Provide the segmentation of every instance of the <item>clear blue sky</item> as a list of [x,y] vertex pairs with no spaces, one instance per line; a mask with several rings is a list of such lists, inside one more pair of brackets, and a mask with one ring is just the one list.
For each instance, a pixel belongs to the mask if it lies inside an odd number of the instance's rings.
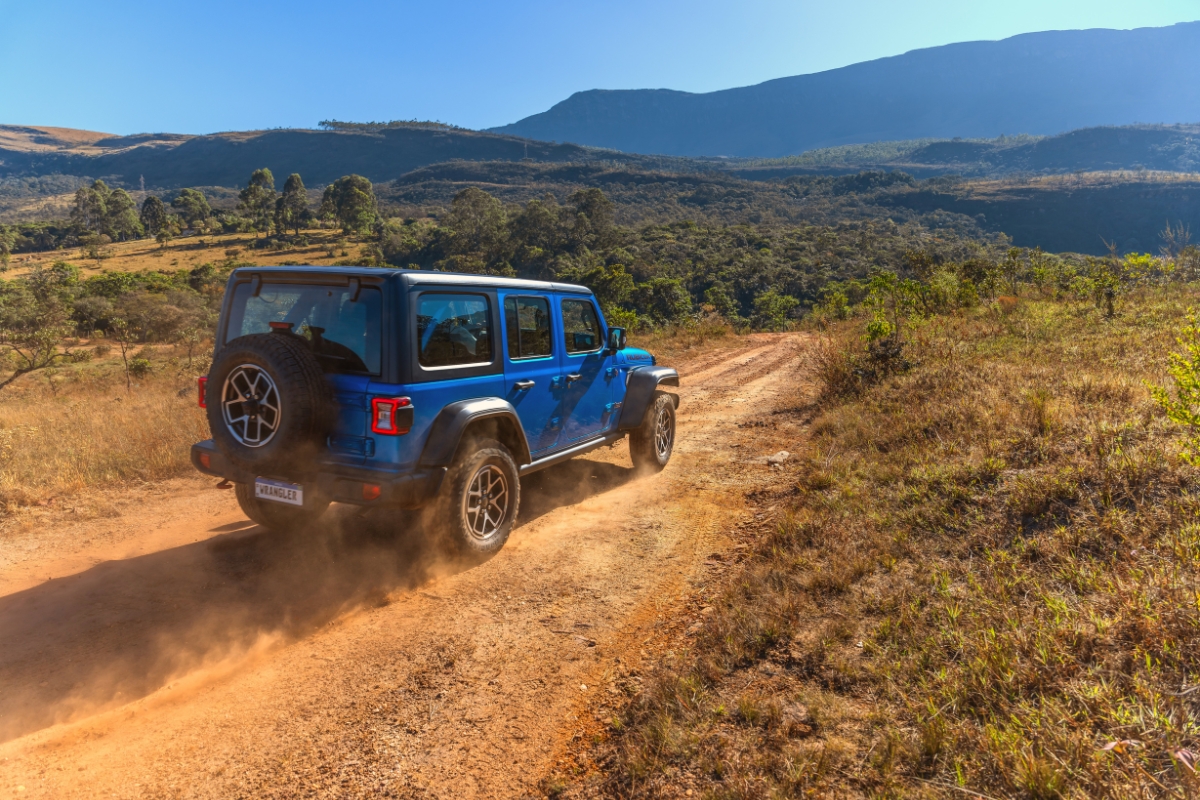
[[669,88],[701,92],[833,68],[922,47],[1052,29],[1159,26],[1200,19],[1200,0],[909,0],[828,0],[824,2],[769,0],[615,0],[587,3],[541,0],[461,0],[457,2],[266,0],[212,0],[196,3],[117,0],[0,0],[0,123],[54,125],[123,133],[162,131],[194,133],[269,127],[311,127],[326,117],[347,120],[434,119],[474,128],[504,124],[546,109],[575,91],[593,88]]

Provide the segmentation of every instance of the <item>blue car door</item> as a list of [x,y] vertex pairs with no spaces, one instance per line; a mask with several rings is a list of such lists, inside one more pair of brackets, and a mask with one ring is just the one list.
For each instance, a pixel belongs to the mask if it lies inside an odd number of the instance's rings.
[[613,374],[603,330],[596,308],[590,297],[568,297],[559,300],[563,348],[559,359],[564,387],[564,394],[562,407],[563,433],[560,444],[568,444],[600,433],[610,427],[615,416],[610,406]]
[[560,405],[563,394],[560,365],[555,355],[550,298],[544,295],[526,294],[508,294],[503,298],[505,330],[505,373],[507,398],[517,411],[534,457],[555,447],[562,431]]

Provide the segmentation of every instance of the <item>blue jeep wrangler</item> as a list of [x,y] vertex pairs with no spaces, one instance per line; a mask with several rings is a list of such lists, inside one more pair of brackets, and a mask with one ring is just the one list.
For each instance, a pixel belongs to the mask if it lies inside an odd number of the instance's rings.
[[415,509],[463,556],[484,557],[502,548],[519,513],[520,477],[629,436],[634,467],[655,472],[667,464],[674,444],[678,375],[643,351],[626,347],[625,330],[608,327],[590,290],[576,285],[438,272],[357,268],[280,267],[238,269],[230,276],[218,327],[213,365],[199,388],[213,438],[193,446],[191,456],[196,469],[235,484],[237,500],[250,519],[272,530],[299,527],[314,521],[333,502]]

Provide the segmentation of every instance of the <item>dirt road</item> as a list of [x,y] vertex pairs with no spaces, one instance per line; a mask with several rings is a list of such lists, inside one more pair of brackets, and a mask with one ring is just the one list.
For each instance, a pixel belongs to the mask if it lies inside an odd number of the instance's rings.
[[786,447],[800,432],[772,420],[773,408],[794,405],[797,360],[808,343],[801,336],[760,336],[680,365],[684,378],[676,453],[664,474],[635,479],[624,444],[524,480],[520,524],[499,556],[468,571],[437,561],[416,535],[405,535],[403,518],[337,508],[315,533],[270,535],[243,519],[231,495],[194,480],[143,494],[115,517],[68,526],[61,517],[0,539],[0,797],[519,797],[540,795],[538,780],[585,722],[610,714],[639,664],[660,655],[645,651],[657,627],[703,602],[708,578],[732,543],[726,533],[747,516],[746,493],[770,478],[763,457]]

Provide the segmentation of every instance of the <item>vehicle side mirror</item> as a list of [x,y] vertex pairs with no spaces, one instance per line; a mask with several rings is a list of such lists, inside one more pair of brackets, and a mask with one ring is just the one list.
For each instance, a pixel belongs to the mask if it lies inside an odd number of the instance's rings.
[[615,353],[625,348],[627,343],[627,337],[626,330],[618,327],[609,328],[608,344],[608,348],[611,353]]

